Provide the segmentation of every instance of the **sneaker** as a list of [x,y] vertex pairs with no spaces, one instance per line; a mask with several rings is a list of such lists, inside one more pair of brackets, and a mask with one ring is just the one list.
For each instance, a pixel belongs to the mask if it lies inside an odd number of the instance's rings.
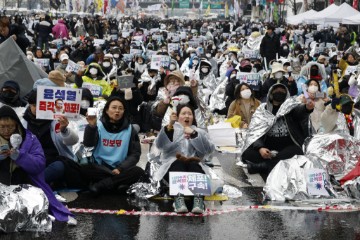
[[188,211],[188,210],[185,203],[184,197],[185,196],[179,193],[175,198],[174,204],[173,205],[176,213],[187,213]]
[[68,218],[67,224],[70,226],[76,226],[77,224],[77,220],[74,218],[70,216]]
[[196,195],[195,197],[194,195],[193,204],[193,208],[191,212],[195,214],[200,214],[204,213],[204,209],[205,209],[203,197],[199,196],[201,195]]
[[65,198],[58,194],[55,194],[56,199],[60,202],[65,203],[67,203],[67,200]]

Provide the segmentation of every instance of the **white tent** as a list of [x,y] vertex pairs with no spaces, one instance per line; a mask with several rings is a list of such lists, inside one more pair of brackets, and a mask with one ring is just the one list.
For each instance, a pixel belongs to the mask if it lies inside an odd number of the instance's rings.
[[334,5],[336,4],[331,4],[331,5],[319,12],[314,16],[308,17],[307,17],[303,20],[307,23],[312,24],[324,24],[324,18],[331,15],[336,12],[339,7],[340,6]]
[[292,24],[295,25],[299,24],[303,22],[305,18],[314,16],[314,15],[318,13],[317,11],[310,9],[312,10],[310,10],[306,12],[301,13],[287,18],[286,21],[288,24]]
[[325,17],[324,22],[327,23],[341,23],[343,19],[344,18],[356,15],[360,14],[359,13],[359,11],[358,11],[348,4],[346,3],[342,3],[334,13],[329,15]]
[[357,15],[354,15],[350,17],[343,18],[342,21],[343,24],[356,25],[360,25],[360,14],[355,14]]

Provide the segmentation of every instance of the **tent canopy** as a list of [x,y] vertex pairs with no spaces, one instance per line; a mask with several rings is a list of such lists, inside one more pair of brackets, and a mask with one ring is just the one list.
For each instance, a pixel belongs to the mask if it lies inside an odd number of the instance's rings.
[[307,23],[314,24],[324,24],[324,18],[330,15],[331,15],[336,12],[339,7],[340,6],[334,5],[336,4],[331,4],[331,5],[319,12],[314,16],[307,17],[303,20]]
[[342,3],[334,13],[327,16],[324,18],[325,23],[341,23],[343,19],[344,18],[356,15],[360,14],[359,13],[359,11],[358,11],[348,4],[346,3]]
[[317,11],[310,9],[312,10],[310,10],[306,12],[301,13],[294,16],[292,16],[286,19],[287,23],[290,24],[296,25],[301,23],[303,22],[305,18],[314,16],[314,15],[318,13]]
[[343,18],[342,21],[343,24],[355,25],[359,25],[360,23],[360,14],[358,14],[348,17]]

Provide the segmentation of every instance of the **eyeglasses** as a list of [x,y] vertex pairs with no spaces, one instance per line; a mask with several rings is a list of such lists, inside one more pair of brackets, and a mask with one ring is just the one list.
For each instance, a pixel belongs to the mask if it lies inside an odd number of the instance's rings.
[[10,125],[0,125],[0,132],[6,132],[4,131],[10,132],[14,131],[16,129],[16,125],[12,125],[14,124]]

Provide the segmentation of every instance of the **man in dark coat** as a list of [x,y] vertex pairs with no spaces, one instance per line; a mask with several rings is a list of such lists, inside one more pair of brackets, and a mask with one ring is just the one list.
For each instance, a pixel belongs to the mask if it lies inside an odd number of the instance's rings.
[[278,54],[280,49],[280,40],[278,36],[274,33],[274,29],[276,29],[272,26],[268,26],[267,28],[267,32],[263,38],[261,43],[260,46],[260,53],[262,57],[266,57],[267,64],[269,64],[270,61],[276,59],[276,54]]
[[9,18],[3,15],[0,19],[0,44],[5,41],[10,37],[12,37],[13,38],[24,53],[26,52],[26,48],[30,46],[30,42],[26,37],[20,27],[16,24],[10,24]]

